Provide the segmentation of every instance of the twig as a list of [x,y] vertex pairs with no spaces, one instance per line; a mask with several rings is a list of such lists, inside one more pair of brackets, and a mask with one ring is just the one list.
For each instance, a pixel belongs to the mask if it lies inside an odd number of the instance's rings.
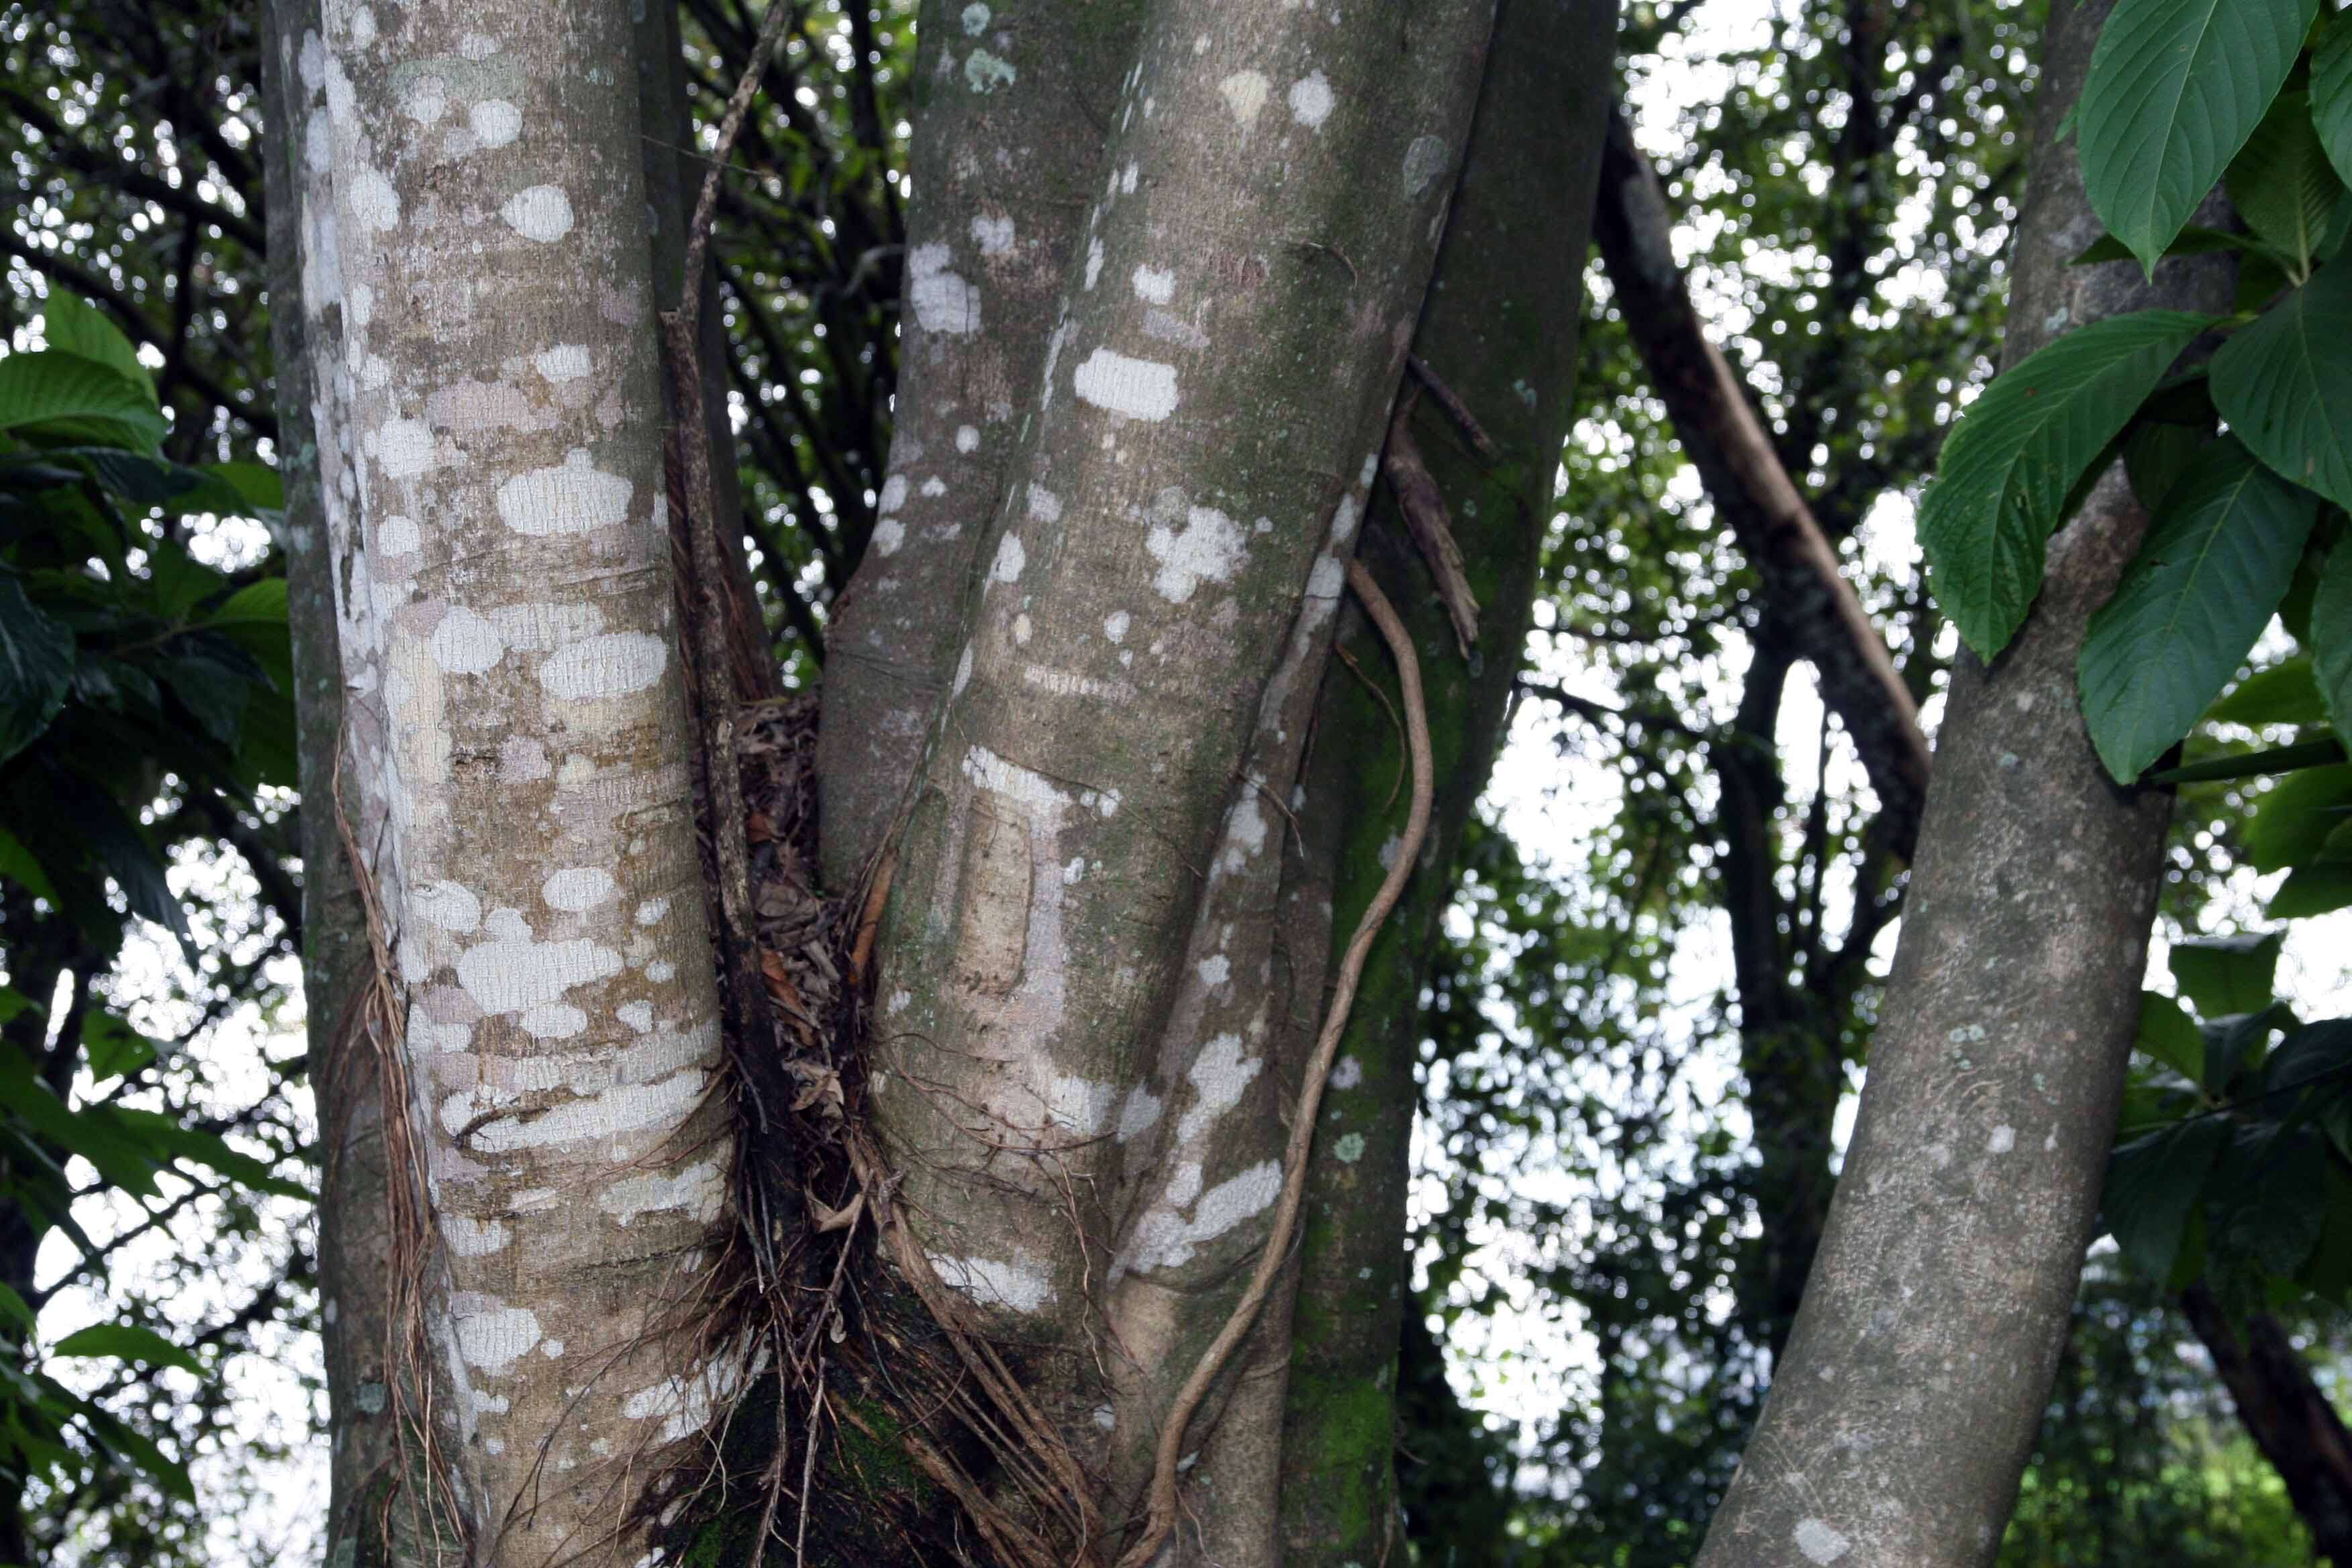
[[772,51],[793,8],[774,0],[742,77],[728,104],[691,220],[685,253],[680,305],[661,319],[677,405],[675,438],[688,516],[681,520],[689,541],[698,613],[690,616],[700,699],[701,754],[716,868],[726,982],[721,994],[730,1038],[739,1051],[752,1049],[759,1026],[772,1017],[760,968],[757,921],[751,888],[744,805],[735,748],[738,695],[730,626],[730,606],[722,560],[698,343],[703,279],[711,223],[729,156]]
[[1410,355],[1407,362],[1409,371],[1460,429],[1476,453],[1490,461],[1496,456],[1497,448],[1464,401],[1438,376],[1434,370],[1417,355]]
[[1477,639],[1478,604],[1467,579],[1464,557],[1453,533],[1449,511],[1442,490],[1427,467],[1409,429],[1414,398],[1401,398],[1391,424],[1382,467],[1406,521],[1408,531],[1427,565],[1451,622],[1463,657],[1467,660]]
[[1387,642],[1399,668],[1412,763],[1413,786],[1407,826],[1383,882],[1365,910],[1345,953],[1321,1034],[1306,1071],[1286,1151],[1284,1184],[1268,1236],[1241,1299],[1176,1395],[1160,1434],[1144,1532],[1120,1559],[1119,1568],[1144,1568],[1155,1559],[1176,1521],[1180,1509],[1179,1469],[1188,1426],[1223,1368],[1252,1328],[1277,1274],[1286,1262],[1304,1199],[1306,1177],[1321,1097],[1347,1025],[1370,949],[1412,872],[1430,821],[1433,791],[1431,746],[1418,662],[1408,633],[1367,569],[1351,560],[1348,580]]

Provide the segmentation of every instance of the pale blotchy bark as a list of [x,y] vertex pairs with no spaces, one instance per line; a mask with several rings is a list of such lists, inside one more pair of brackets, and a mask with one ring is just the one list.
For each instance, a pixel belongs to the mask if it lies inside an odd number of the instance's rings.
[[307,157],[300,129],[313,107],[300,79],[300,39],[320,28],[318,0],[267,0],[262,8],[265,139],[271,338],[278,420],[278,465],[286,500],[279,542],[285,552],[298,717],[304,940],[303,979],[309,1065],[320,1124],[321,1188],[318,1237],[322,1343],[332,1430],[326,1536],[331,1563],[360,1552],[371,1528],[367,1499],[394,1479],[397,1446],[387,1384],[391,1256],[379,1075],[367,1041],[351,1028],[352,1010],[372,963],[364,915],[336,817],[334,781],[341,741],[342,680],[314,411],[318,400],[313,364],[333,364],[341,357],[333,316],[315,318],[301,308],[304,259],[332,205],[331,168],[324,157]]
[[[2118,467],[2099,480],[2073,521],[2051,541],[2047,583],[2021,634],[1991,669],[1964,654],[1955,670],[1901,935],[1853,1138],[1801,1313],[1759,1425],[1698,1559],[1701,1568],[1767,1563],[1977,1565],[1994,1560],[2064,1339],[2114,1127],[2159,879],[2168,798],[2115,786],[2092,752],[2075,699],[2075,658],[2089,616],[2110,595],[2147,526]],[[2031,194],[2020,227],[2007,363],[2084,321],[2147,306],[2225,310],[2231,292],[2227,265],[2168,262],[2151,288],[2132,265],[2068,266],[2101,231],[2085,198],[2074,146],[2054,134],[2079,87],[2107,4],[2060,4],[2048,37]]]
[[[1167,1399],[1230,1309],[1280,1183],[1281,1106],[1298,1086],[1273,1052],[1286,1005],[1275,994],[1274,931],[1282,829],[1373,455],[1421,300],[1475,93],[1491,0],[1431,2],[1411,16],[1272,8],[1243,18],[1199,0],[1150,6],[1136,62],[1107,115],[1111,143],[1078,240],[1013,486],[980,564],[981,594],[898,863],[882,952],[875,1103],[939,1272],[980,1302],[1002,1339],[1031,1347],[1035,1390],[1109,1472],[1114,1515],[1135,1500]],[[1281,1356],[1245,1387],[1255,1422],[1229,1408],[1185,1473],[1201,1528],[1179,1531],[1187,1561],[1273,1562],[1272,1455]]]
[[[1436,924],[1454,891],[1453,858],[1496,751],[1522,656],[1561,447],[1571,417],[1583,279],[1613,59],[1616,0],[1502,0],[1466,157],[1412,352],[1472,413],[1494,448],[1486,458],[1427,394],[1413,417],[1421,449],[1445,500],[1480,608],[1478,648],[1464,658],[1433,582],[1385,489],[1367,521],[1361,553],[1412,631],[1428,694],[1438,791],[1421,867],[1372,952],[1322,1114],[1310,1175],[1281,1441],[1282,1563],[1293,1568],[1402,1562],[1395,1492],[1397,1368],[1402,1316],[1412,1306],[1403,1239],[1423,989]],[[1353,929],[1406,812],[1403,737],[1366,679],[1394,694],[1388,658],[1364,617],[1350,612],[1339,636],[1363,676],[1334,663],[1322,679],[1291,865],[1286,868],[1285,946],[1292,955],[1334,922],[1318,908],[1330,902],[1341,938]],[[1311,1035],[1323,994],[1309,983],[1292,989]]]
[[971,6],[963,0],[924,0],[914,87],[919,104],[913,150],[898,401],[889,463],[871,544],[831,618],[819,752],[823,871],[832,886],[848,886],[880,843],[922,761],[963,639],[962,607],[1037,392],[1062,289],[1108,156],[1107,138],[1144,7],[1141,0],[1094,0],[1083,6],[1029,0]]
[[688,756],[671,614],[651,279],[629,11],[619,0],[371,6],[335,0],[297,48],[306,171],[331,172],[331,209],[301,215],[315,429],[351,724],[345,800],[385,910],[415,1135],[436,1214],[435,1254],[419,1261],[431,1353],[433,1468],[407,1479],[446,1500],[475,1539],[474,1560],[510,1564],[636,1563],[643,1548],[619,1540],[635,1458],[693,1430],[741,1376],[726,1360],[698,1365],[660,1328],[694,1296],[721,1215],[729,1162],[713,979],[692,830]]

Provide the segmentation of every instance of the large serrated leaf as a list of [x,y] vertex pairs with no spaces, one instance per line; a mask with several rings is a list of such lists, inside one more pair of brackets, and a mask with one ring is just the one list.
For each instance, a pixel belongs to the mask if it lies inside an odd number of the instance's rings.
[[2252,231],[2287,258],[2296,278],[2306,277],[2331,233],[2345,191],[2314,129],[2307,95],[2291,91],[2280,95],[2229,169],[2225,184],[2233,205]]
[[2200,451],[2168,494],[2148,540],[2111,601],[2094,616],[2077,662],[2084,714],[2095,748],[2113,776],[2127,784],[2187,733],[2243,663],[2288,586],[2317,515],[2316,498],[2271,474],[2235,440],[2225,437]]
[[2327,716],[2315,680],[2312,660],[2297,654],[2249,676],[2213,705],[2206,717],[2214,721],[2257,728],[2324,723]]
[[2274,974],[2284,936],[2274,933],[2186,939],[2171,943],[2167,963],[2182,993],[2208,1018],[2255,1013],[2269,1005],[2274,994]]
[[2082,166],[2091,203],[2109,231],[2123,240],[2150,271],[2256,128],[2286,79],[2318,8],[2318,0],[2118,0],[2104,26],[2085,79],[2076,121]]
[[153,380],[129,339],[93,305],[63,289],[52,289],[45,304],[43,334],[47,347],[83,357],[116,369],[153,395]]
[[2338,542],[2331,551],[2312,602],[2308,640],[2312,647],[2311,668],[2321,698],[2338,734],[2352,735],[2352,538]]
[[203,1367],[190,1353],[150,1329],[132,1324],[102,1323],[89,1326],[66,1336],[49,1352],[52,1356],[100,1358],[141,1362],[155,1366],[173,1366],[202,1376]]
[[2339,16],[2330,22],[2313,55],[2310,85],[2310,103],[2315,132],[2336,172],[2347,184],[2352,184],[2352,16]]
[[2245,862],[2258,872],[2270,873],[2316,859],[2332,831],[2352,815],[2352,763],[2302,769],[2288,774],[2254,802],[2241,832]]
[[2148,1057],[2174,1069],[2192,1084],[2202,1083],[2205,1068],[2203,1037],[2196,1024],[2176,999],[2158,992],[2143,991],[2135,1047]]
[[2210,386],[2217,407],[2240,440],[2277,472],[2341,505],[2352,504],[2352,263],[2326,265],[2221,347],[2210,364]]
[[69,689],[76,661],[76,640],[72,632],[31,601],[21,581],[12,574],[0,572],[0,762],[5,762],[39,736],[60,710]]
[[1918,529],[1937,597],[1970,647],[1990,659],[2014,636],[2041,585],[2045,543],[2078,480],[2126,426],[2178,356],[2211,322],[2209,317],[2177,311],[2141,311],[2096,321],[2053,342],[1997,379],[1971,405],[1946,441],[1937,478],[1921,502]]
[[2190,1213],[2201,1194],[2208,1173],[2231,1139],[2230,1124],[2221,1118],[2199,1117],[2134,1140],[2116,1148],[2112,1154],[2102,1205],[2102,1218],[2128,1258],[2152,1279],[2162,1280],[2169,1275]]
[[64,444],[91,444],[152,451],[168,426],[151,392],[121,371],[91,359],[55,350],[13,353],[0,360],[0,432]]
[[2352,906],[2352,862],[2333,861],[2297,867],[2265,904],[2265,912],[2273,919],[2289,920],[2309,918]]

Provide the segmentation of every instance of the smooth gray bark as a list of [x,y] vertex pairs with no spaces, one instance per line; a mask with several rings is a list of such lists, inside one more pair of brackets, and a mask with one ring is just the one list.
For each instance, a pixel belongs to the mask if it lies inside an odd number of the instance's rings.
[[628,7],[530,1],[382,9],[334,0],[295,51],[304,101],[302,260],[313,419],[350,719],[345,801],[383,907],[410,1102],[398,1101],[435,1212],[427,1255],[390,1258],[388,1289],[420,1289],[430,1366],[389,1370],[395,1394],[416,1399],[404,1479],[469,1533],[473,1560],[523,1565],[638,1561],[625,1521],[649,1450],[694,1433],[741,1376],[722,1353],[699,1360],[677,1328],[723,1220],[729,1118],[715,1097],[719,1040],[688,788],[689,753],[672,617],[646,203]]
[[925,0],[919,16],[915,122],[896,425],[873,538],[830,623],[819,757],[823,871],[832,886],[847,886],[879,847],[923,759],[965,635],[961,608],[1016,458],[1024,416],[1034,406],[1069,265],[1108,160],[1107,134],[1144,10],[1142,0],[1096,0],[1085,6],[1026,0],[974,7],[957,0]]
[[[1701,1568],[1789,1563],[1969,1568],[1993,1561],[2046,1400],[2092,1230],[2131,1040],[2162,863],[2169,796],[2116,786],[2092,752],[2075,698],[2075,659],[2089,617],[2111,594],[2147,526],[2117,465],[2050,543],[2047,583],[2021,634],[1990,669],[1965,653],[1955,668],[1904,921],[1857,1125],[1803,1304],[1759,1425],[1698,1559]],[[2101,230],[2084,195],[2074,145],[2054,133],[2079,90],[2107,4],[2058,3],[2048,32],[2029,199],[2020,225],[2005,363],[2013,365],[2064,329],[2150,305],[2219,311],[2229,306],[2231,269],[2214,262],[2168,263],[2150,287],[2133,265],[2069,266]]]
[[[1150,6],[1136,64],[1107,114],[1111,143],[1072,261],[999,528],[977,561],[982,590],[898,865],[882,952],[875,1105],[936,1268],[981,1304],[1002,1340],[1028,1347],[1037,1389],[1085,1451],[1102,1455],[1115,1514],[1137,1497],[1166,1402],[1232,1304],[1280,1183],[1281,1106],[1297,1088],[1276,1026],[1320,1005],[1276,995],[1274,950],[1281,835],[1371,462],[1420,304],[1471,109],[1492,5],[1441,0],[1409,18],[1275,9],[1244,17],[1191,0]],[[1274,1352],[1200,1427],[1185,1560],[1275,1561],[1272,1462],[1282,1410],[1278,1322]]]

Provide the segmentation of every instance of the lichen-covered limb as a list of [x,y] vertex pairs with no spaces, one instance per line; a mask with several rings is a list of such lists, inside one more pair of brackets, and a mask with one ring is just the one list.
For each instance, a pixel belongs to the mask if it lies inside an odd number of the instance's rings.
[[1143,0],[1093,0],[1083,7],[1041,0],[925,0],[919,14],[914,138],[897,418],[873,541],[831,620],[819,757],[824,872],[831,886],[848,887],[879,844],[922,757],[963,642],[962,605],[1016,456],[1024,415],[1033,414],[1063,285],[1107,159],[1106,130],[1132,58]]
[[[1413,349],[1468,408],[1496,449],[1482,457],[1433,398],[1423,396],[1413,416],[1420,447],[1447,504],[1481,614],[1475,661],[1461,657],[1447,610],[1385,492],[1368,521],[1362,555],[1412,628],[1426,682],[1439,791],[1421,868],[1374,950],[1318,1131],[1292,1335],[1289,1400],[1282,1436],[1282,1563],[1305,1568],[1402,1560],[1394,1540],[1395,1371],[1402,1315],[1411,1296],[1402,1248],[1423,984],[1436,924],[1452,892],[1454,856],[1499,740],[1524,642],[1560,447],[1570,417],[1583,270],[1612,63],[1615,0],[1558,5],[1504,0],[1463,175]],[[1307,862],[1294,876],[1328,885],[1343,933],[1376,886],[1406,805],[1396,786],[1404,756],[1393,717],[1364,683],[1391,679],[1371,629],[1352,616],[1341,634],[1364,677],[1335,665],[1324,675],[1315,721],[1318,735],[1298,810]]]
[[[2052,540],[2047,582],[2026,627],[1991,670],[1965,654],[1955,669],[1896,955],[1856,1127],[1800,1315],[1760,1424],[1698,1559],[1704,1568],[1800,1563],[1970,1568],[1994,1561],[2065,1334],[2116,1114],[2161,868],[2168,796],[2117,788],[2099,766],[2078,715],[2074,663],[2088,618],[2112,592],[2147,525],[2118,466],[2097,483],[2071,523]],[[2151,287],[2130,264],[2074,268],[2069,263],[2097,233],[2071,142],[2056,136],[2109,6],[2102,1],[2055,6],[2035,119],[2039,144],[2019,237],[2006,362],[2013,364],[2063,330],[2139,307],[2226,310],[2231,268],[2210,259],[2168,263]]]
[[726,1363],[695,1364],[661,1329],[696,1292],[727,1189],[726,1116],[710,1096],[719,1058],[714,986],[695,850],[668,570],[652,289],[629,9],[618,0],[371,6],[332,0],[297,48],[305,167],[331,170],[332,211],[305,216],[304,304],[313,332],[314,405],[350,721],[349,807],[383,909],[408,1028],[404,1055],[436,1229],[425,1280],[436,1473],[484,1560],[520,1565],[638,1561],[623,1531],[631,1459],[693,1429],[741,1375]]
[[[1003,1335],[1047,1350],[1039,1381],[1078,1430],[1123,1457],[1149,1449],[1157,1381],[1188,1367],[1229,1310],[1278,1188],[1283,1084],[1271,1068],[1271,898],[1296,752],[1261,763],[1250,748],[1304,616],[1309,653],[1287,678],[1310,695],[1339,595],[1334,524],[1374,450],[1421,301],[1475,92],[1491,5],[1475,0],[1424,5],[1402,32],[1391,16],[1272,8],[1239,20],[1223,5],[1169,0],[1151,7],[1135,64],[1109,113],[1110,156],[1086,217],[1030,426],[915,815],[905,834],[884,944],[875,1101],[910,1205],[946,1275],[988,1306]],[[1207,913],[1261,876],[1268,895],[1229,921]],[[1301,743],[1304,724],[1276,724],[1283,746]]]

